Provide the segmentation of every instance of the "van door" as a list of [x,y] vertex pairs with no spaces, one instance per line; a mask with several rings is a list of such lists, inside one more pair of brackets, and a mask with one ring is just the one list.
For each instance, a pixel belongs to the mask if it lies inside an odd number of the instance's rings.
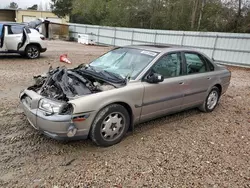
[[30,43],[29,33],[31,33],[30,29],[28,27],[24,27],[23,30],[22,38],[21,43],[19,43],[18,47],[18,51],[22,51],[21,52],[25,51],[26,46]]
[[5,26],[2,24],[0,24],[0,52],[5,52],[6,51],[5,40],[4,41],[5,37]]
[[22,44],[23,32],[23,26],[15,25],[8,25],[10,26],[6,26],[7,30],[5,33],[5,39],[4,37],[6,47],[8,51],[18,51],[18,46],[21,42]]

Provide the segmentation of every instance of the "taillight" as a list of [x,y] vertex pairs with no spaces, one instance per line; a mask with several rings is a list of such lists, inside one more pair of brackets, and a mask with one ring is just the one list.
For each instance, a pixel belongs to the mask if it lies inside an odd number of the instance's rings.
[[43,40],[45,40],[45,37],[39,37]]

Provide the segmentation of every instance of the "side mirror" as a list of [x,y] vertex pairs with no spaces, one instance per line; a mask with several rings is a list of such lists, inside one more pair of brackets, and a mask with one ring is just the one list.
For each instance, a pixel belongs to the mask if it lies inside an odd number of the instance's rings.
[[153,74],[148,75],[145,79],[146,82],[151,83],[159,83],[164,81],[164,77],[162,75],[155,73],[151,73]]

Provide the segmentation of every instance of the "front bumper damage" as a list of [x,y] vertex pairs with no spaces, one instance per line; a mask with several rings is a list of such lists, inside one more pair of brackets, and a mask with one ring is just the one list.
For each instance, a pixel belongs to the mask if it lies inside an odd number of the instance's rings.
[[77,98],[113,89],[124,86],[125,82],[123,79],[116,79],[112,77],[105,77],[87,66],[83,64],[73,69],[68,69],[65,67],[58,67],[54,69],[51,66],[48,73],[42,75],[34,76],[35,84],[29,87],[25,90],[21,92],[20,96],[21,105],[28,120],[33,127],[49,137],[60,140],[71,139],[83,139],[87,138],[93,121],[96,114],[96,110],[90,111],[87,107],[86,111],[80,112],[74,112],[74,107],[76,110],[76,104],[71,104],[70,101]]
[[[44,111],[38,108],[39,104],[39,102],[43,97],[35,92],[31,90],[24,90],[24,91],[20,93],[20,100],[21,106],[29,122],[32,126],[32,127],[41,132],[45,135],[51,138],[58,140],[66,140],[85,139],[88,137],[89,129],[91,122],[87,119],[83,122],[73,122],[75,117],[74,115],[70,115],[48,114]],[[76,128],[76,133],[71,137],[68,136],[69,129],[73,128],[72,127],[72,126]],[[81,114],[81,117],[88,117],[91,115],[89,114]]]

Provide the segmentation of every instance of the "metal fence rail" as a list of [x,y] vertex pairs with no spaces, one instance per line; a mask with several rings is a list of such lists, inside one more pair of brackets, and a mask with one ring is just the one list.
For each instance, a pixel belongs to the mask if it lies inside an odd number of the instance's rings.
[[241,66],[250,66],[250,34],[228,33],[204,32],[173,31],[165,30],[156,30],[144,29],[128,28],[110,27],[89,25],[75,24],[71,23],[69,28],[71,37],[77,40],[79,34],[87,34],[91,33],[96,35],[97,44],[109,45],[116,46],[122,46],[136,44],[161,44],[176,45],[188,47],[197,49],[203,52],[209,56],[209,57],[214,58],[217,63],[234,65]]

